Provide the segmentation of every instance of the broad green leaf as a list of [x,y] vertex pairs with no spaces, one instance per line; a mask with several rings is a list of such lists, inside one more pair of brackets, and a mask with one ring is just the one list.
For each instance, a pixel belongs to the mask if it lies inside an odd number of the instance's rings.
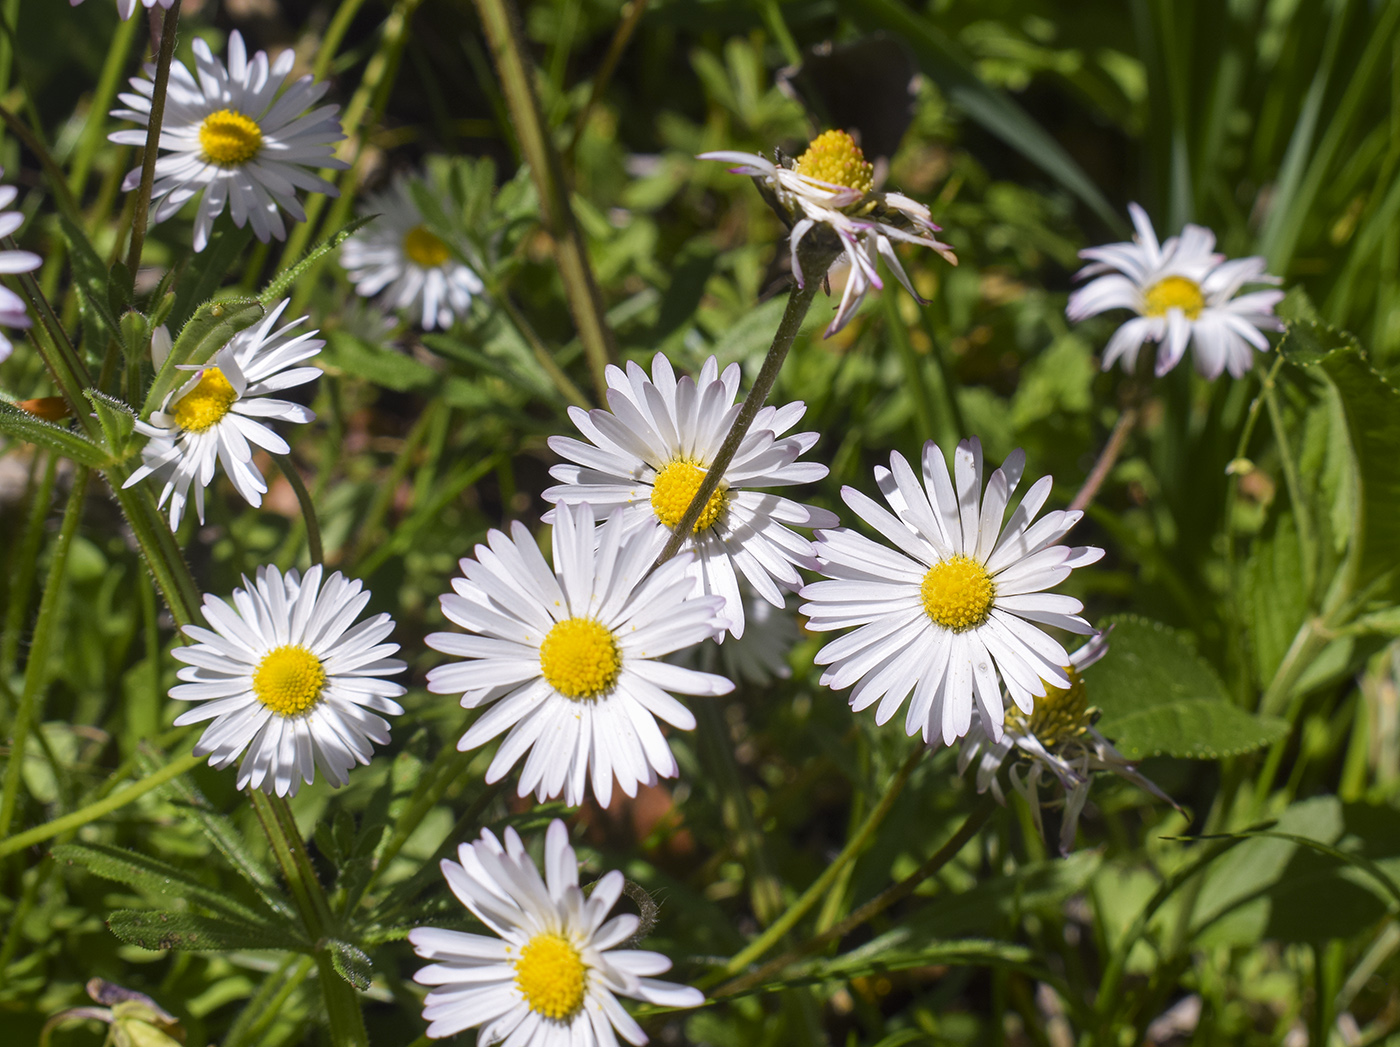
[[370,988],[373,976],[373,969],[370,959],[363,951],[348,943],[337,939],[331,939],[327,943],[330,952],[332,964],[337,973],[359,991],[365,991]]
[[1250,751],[1273,742],[1287,733],[1287,724],[1272,718],[1257,717],[1231,704],[1223,683],[1185,636],[1161,624],[1127,614],[1114,619],[1107,655],[1084,672],[1090,702],[1104,712],[1098,728],[1131,760],[1156,755],[1209,759]]
[[328,369],[336,370],[400,392],[427,388],[442,381],[436,371],[408,355],[389,348],[377,348],[353,335],[343,331],[327,331],[327,347],[318,362]]
[[1257,679],[1261,686],[1272,679],[1299,628],[1311,610],[1304,582],[1303,555],[1293,514],[1284,512],[1273,519],[1263,534],[1254,541],[1249,559],[1244,568],[1242,582],[1242,602],[1247,620]]
[[112,458],[106,451],[74,431],[38,417],[7,401],[0,400],[0,433],[53,451],[82,465],[101,468],[111,464]]
[[[68,217],[60,215],[59,222],[70,253],[74,286],[78,290],[84,318],[100,327],[104,338],[122,339],[116,312],[111,307],[109,290],[111,279],[108,267],[97,254],[85,235]],[[96,347],[88,346],[90,350],[97,351]]]
[[166,360],[158,372],[147,395],[141,414],[144,419],[161,406],[167,396],[187,377],[187,373],[179,369],[183,365],[204,365],[238,332],[253,325],[265,315],[263,307],[256,301],[232,300],[224,302],[211,302],[201,306],[180,332]]
[[122,941],[152,950],[227,951],[243,949],[273,949],[307,951],[310,945],[296,931],[296,924],[290,921],[261,925],[185,913],[159,910],[115,910],[107,919],[108,928]]
[[70,843],[54,847],[52,854],[57,861],[79,864],[98,876],[153,893],[182,898],[217,911],[230,918],[257,924],[273,919],[271,913],[261,913],[230,898],[226,891],[201,882],[180,869],[158,859],[107,845]]
[[258,299],[265,308],[271,308],[284,297],[296,281],[319,264],[326,255],[335,250],[357,230],[373,220],[374,215],[358,217],[329,237],[313,247],[296,263],[280,271],[258,295]]
[[221,286],[230,269],[243,253],[253,237],[252,227],[235,228],[231,221],[220,216],[207,248],[191,257],[183,272],[170,308],[168,319],[164,321],[174,330],[184,326],[202,303],[207,303]]

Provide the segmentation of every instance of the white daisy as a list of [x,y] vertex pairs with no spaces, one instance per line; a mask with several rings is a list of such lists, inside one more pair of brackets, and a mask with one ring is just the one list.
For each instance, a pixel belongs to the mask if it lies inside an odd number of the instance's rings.
[[722,642],[723,636],[677,652],[669,660],[706,671],[718,669],[728,678],[762,686],[793,675],[788,657],[802,637],[795,615],[786,605],[778,607],[756,598],[748,584],[740,583],[747,627],[743,636]]
[[[204,250],[215,220],[227,204],[236,227],[250,223],[258,240],[285,239],[286,232],[279,206],[296,222],[306,218],[295,192],[299,188],[336,197],[338,190],[315,173],[317,169],[349,166],[333,156],[336,145],[344,139],[335,104],[309,110],[328,91],[329,83],[313,83],[310,76],[303,77],[279,93],[296,59],[292,50],[282,51],[270,66],[266,51],[256,51],[250,63],[241,34],[236,30],[229,36],[227,69],[202,39],[194,39],[195,73],[179,61],[172,63],[159,147],[168,153],[157,161],[152,195],[154,223],[169,219],[191,198],[203,192],[194,225],[193,249]],[[111,116],[148,124],[155,69],[147,64],[147,77],[129,80],[136,93],[118,95],[129,108],[114,110]],[[146,130],[126,130],[108,135],[113,142],[144,147]],[[128,191],[139,185],[140,168],[129,172],[122,188]]]
[[148,421],[136,421],[137,431],[150,438],[142,451],[144,463],[124,482],[126,488],[153,474],[166,481],[158,502],[161,507],[169,500],[171,529],[178,528],[192,484],[199,520],[204,520],[204,490],[213,480],[216,462],[221,462],[237,490],[252,506],[259,506],[267,485],[252,458],[252,444],[275,453],[289,453],[287,442],[256,418],[305,423],[315,419],[312,410],[290,401],[270,398],[267,394],[305,384],[322,374],[319,368],[292,366],[319,353],[325,341],[314,338],[315,330],[294,334],[294,329],[308,318],[303,317],[272,333],[272,328],[289,303],[286,299],[256,325],[237,334],[217,353],[211,366],[185,368],[196,372],[187,383],[172,393]]
[[1065,688],[1049,685],[1029,717],[1016,709],[1008,710],[1000,739],[995,741],[984,729],[978,712],[959,752],[960,774],[980,755],[976,777],[978,793],[990,790],[1000,803],[1005,799],[997,775],[1009,754],[1018,749],[1024,758],[1007,771],[1013,786],[1027,801],[1036,828],[1043,833],[1038,784],[1046,773],[1056,778],[1066,793],[1059,845],[1062,854],[1073,848],[1079,817],[1085,805],[1094,771],[1109,771],[1179,809],[1175,801],[1142,774],[1094,726],[1099,710],[1089,706],[1082,670],[1098,661],[1108,649],[1106,634],[1101,632],[1070,656],[1067,674],[1072,686]]
[[462,693],[463,708],[494,706],[479,717],[457,744],[460,751],[470,750],[509,730],[487,772],[486,782],[497,782],[528,750],[518,789],[521,797],[533,790],[541,801],[564,793],[568,805],[582,803],[591,768],[592,792],[603,807],[611,801],[613,776],[627,797],[635,796],[638,784],[676,775],[679,768],[655,719],[687,731],[695,728],[694,716],[669,692],[710,697],[732,691],[730,680],[659,661],[663,656],[711,637],[721,628],[719,597],[697,596],[687,571],[690,554],[683,553],[647,574],[661,546],[647,533],[627,529],[622,514],[614,513],[595,533],[593,509],[586,505],[556,510],[552,539],[555,566],[552,572],[526,528],[516,521],[509,536],[494,529],[472,559],[460,561],[464,577],[453,581],[454,593],[440,598],[445,616],[472,634],[436,633],[426,638],[428,646],[469,661],[435,668],[428,673],[428,689],[435,693]]
[[606,918],[621,896],[625,879],[616,869],[596,881],[587,897],[579,887],[578,862],[563,821],[554,820],[547,831],[543,877],[513,828],[506,828],[504,846],[485,828],[478,842],[459,846],[459,863],[443,859],[441,869],[453,893],[496,937],[429,927],[412,929],[408,937],[420,957],[435,962],[414,974],[417,983],[439,987],[427,994],[423,1013],[429,1038],[442,1038],[479,1026],[475,1042],[482,1047],[506,1041],[513,1047],[616,1047],[618,1033],[630,1044],[645,1045],[649,1038],[616,999],[620,995],[671,1008],[695,1007],[705,1000],[700,990],[654,979],[671,968],[671,960],[657,952],[616,948],[637,932],[640,918],[630,913]]
[[814,661],[828,667],[820,681],[837,691],[854,685],[849,701],[857,712],[877,702],[876,722],[885,724],[913,691],[905,723],[905,733],[950,742],[969,731],[975,695],[986,728],[998,739],[1004,716],[999,674],[1016,705],[1028,714],[1049,685],[1070,686],[1062,667],[1070,663],[1064,648],[1034,623],[1053,625],[1082,635],[1091,632],[1078,599],[1042,591],[1066,579],[1072,570],[1100,560],[1102,549],[1055,544],[1081,519],[1081,512],[1055,511],[1032,523],[1051,491],[1049,476],[1034,483],[1002,526],[1009,501],[1023,474],[1024,453],[1017,449],[992,475],[981,498],[983,457],[978,439],[961,441],[954,456],[955,489],[941,450],[931,440],[924,446],[921,481],[901,454],[892,453],[890,470],[877,466],[876,481],[893,514],[854,488],[842,488],[843,500],[896,549],[891,549],[848,529],[819,533],[816,548],[822,572],[832,580],[808,584],[802,591],[810,630],[823,631],[859,627],[822,648]]
[[[569,408],[570,417],[589,442],[556,436],[549,439],[550,448],[576,464],[555,466],[550,474],[563,484],[545,490],[543,499],[561,505],[592,504],[601,516],[621,507],[627,528],[667,538],[681,519],[738,414],[740,367],[733,363],[720,374],[716,358],[706,360],[697,379],[677,379],[667,358],[657,353],[650,378],[636,363],[606,369],[610,410]],[[789,526],[830,527],[839,522],[833,514],[759,489],[814,482],[827,476],[827,466],[797,459],[818,441],[816,432],[783,435],[801,419],[806,405],[798,401],[781,407],[762,407],[683,547],[696,553],[689,570],[704,592],[723,596],[725,628],[736,637],[743,635],[745,621],[738,577],[742,575],[764,600],[781,607],[784,589],[795,590],[803,583],[796,567],[815,568],[810,542]]]
[[360,212],[379,216],[348,239],[341,248],[341,262],[361,297],[379,296],[387,309],[411,311],[423,329],[450,328],[456,319],[467,315],[472,299],[484,291],[482,280],[466,265],[456,259],[448,245],[424,224],[424,219],[413,199],[408,178],[398,177],[389,189],[369,197]]
[[239,768],[237,786],[294,796],[302,782],[312,783],[317,766],[334,787],[346,784],[350,767],[370,763],[373,742],[382,745],[389,741],[389,723],[376,713],[398,715],[404,710],[392,699],[405,693],[405,687],[379,678],[403,672],[406,663],[390,657],[399,645],[385,642],[395,625],[386,613],[352,626],[371,598],[360,582],[333,572],[322,585],[322,565],[314,565],[302,580],[294,569],[283,575],[273,566],[259,568],[255,584],[244,577],[246,589],[234,588],[231,604],[206,594],[202,612],[212,630],[186,625],[182,631],[196,643],[172,651],[185,664],[170,695],[177,700],[203,703],[175,719],[176,726],[213,720],[196,745],[195,755],[211,755],[210,765],[224,769],[247,750]]
[[[119,16],[123,21],[128,20],[136,10],[137,0],[117,0],[117,8]],[[173,6],[174,0],[140,0],[141,4],[148,9],[153,8],[157,3],[166,10]],[[70,0],[70,6],[76,7],[84,0]]]
[[848,133],[830,129],[817,137],[792,165],[775,164],[756,154],[722,151],[703,153],[697,158],[739,164],[731,172],[758,178],[794,220],[789,237],[792,269],[799,288],[806,285],[798,250],[804,237],[816,227],[829,229],[838,237],[849,272],[837,313],[825,333],[828,338],[845,326],[871,288],[884,289],[876,267],[877,257],[882,255],[900,283],[920,304],[929,304],[913,288],[892,246],[895,240],[932,248],[954,266],[958,262],[953,250],[934,235],[942,229],[932,222],[929,208],[900,193],[873,191],[873,167]]
[[[24,301],[10,289],[0,286],[0,327],[27,329],[32,325]],[[24,217],[19,211],[8,210],[17,198],[17,188],[9,185],[0,185],[0,238],[12,236],[23,225]],[[0,250],[0,274],[19,274],[33,271],[41,266],[42,260],[37,254],[22,250]],[[12,355],[13,345],[0,330],[0,363]]]
[[1268,351],[1270,342],[1262,332],[1283,329],[1273,310],[1284,295],[1280,290],[1261,290],[1239,294],[1246,284],[1279,284],[1279,278],[1268,275],[1264,258],[1256,256],[1226,261],[1225,256],[1214,252],[1215,236],[1209,229],[1188,223],[1179,237],[1170,237],[1160,246],[1148,215],[1136,204],[1128,205],[1137,234],[1134,241],[1106,245],[1081,251],[1080,256],[1091,261],[1075,278],[1099,277],[1072,293],[1065,313],[1075,322],[1115,308],[1127,308],[1139,314],[1116,330],[1105,350],[1102,365],[1106,371],[1121,357],[1125,370],[1134,370],[1138,354],[1145,341],[1161,343],[1154,366],[1158,377],[1170,371],[1183,357],[1189,342],[1194,345],[1197,371],[1212,380],[1228,369],[1233,377],[1242,377],[1252,365],[1253,350]]

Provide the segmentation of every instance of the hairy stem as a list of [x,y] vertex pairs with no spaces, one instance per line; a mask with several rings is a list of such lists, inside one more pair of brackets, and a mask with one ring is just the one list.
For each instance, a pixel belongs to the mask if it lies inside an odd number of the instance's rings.
[[1104,447],[1084,483],[1069,506],[1069,511],[1082,511],[1094,500],[1100,487],[1116,463],[1140,415],[1137,405],[1131,404],[1123,409]]
[[133,279],[139,268],[147,230],[151,197],[170,72],[176,40],[176,31],[180,10],[180,0],[174,0],[163,16],[146,143],[142,157],[141,175],[136,198],[126,265]]

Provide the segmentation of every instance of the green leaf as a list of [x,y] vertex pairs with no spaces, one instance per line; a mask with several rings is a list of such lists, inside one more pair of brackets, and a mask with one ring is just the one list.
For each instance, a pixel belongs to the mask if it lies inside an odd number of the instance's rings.
[[1262,687],[1272,679],[1297,632],[1311,610],[1304,579],[1303,554],[1293,514],[1285,512],[1271,520],[1264,533],[1254,541],[1242,578],[1242,600],[1248,625],[1257,680]]
[[278,273],[257,297],[266,309],[273,307],[301,277],[319,265],[325,256],[336,249],[357,230],[373,220],[373,216],[363,216],[354,220],[337,232],[313,247],[296,263]]
[[263,926],[237,921],[162,910],[116,910],[108,917],[107,926],[122,941],[150,950],[226,951],[245,949],[270,949],[308,951],[309,943],[292,931],[296,925],[288,920]]
[[329,949],[332,964],[337,973],[359,991],[367,991],[371,986],[373,974],[372,964],[367,954],[354,946],[341,940],[331,939],[326,943]]
[[1288,733],[1285,721],[1257,716],[1231,704],[1223,683],[1185,636],[1161,624],[1127,614],[1111,620],[1114,627],[1104,659],[1084,671],[1090,702],[1103,711],[1098,727],[1131,761],[1154,755],[1207,759],[1250,751],[1269,744]]
[[206,250],[193,256],[182,275],[170,309],[168,320],[154,322],[166,322],[173,330],[184,326],[199,305],[210,300],[222,284],[230,269],[253,238],[252,227],[235,228],[229,220],[220,217]]
[[156,894],[179,897],[214,910],[230,918],[260,925],[274,919],[271,913],[257,911],[230,898],[225,890],[203,883],[176,867],[152,857],[101,844],[70,844],[56,846],[52,853],[57,861],[79,864],[98,876]]
[[96,390],[85,390],[85,395],[93,407],[105,440],[113,455],[119,458],[123,456],[126,444],[134,429],[136,417],[129,405],[122,401]]
[[1280,349],[1286,359],[1328,382],[1337,394],[1344,421],[1355,477],[1356,510],[1353,514],[1349,560],[1353,594],[1384,580],[1393,592],[1400,558],[1400,466],[1400,392],[1369,364],[1352,336],[1316,323],[1291,323]]
[[120,340],[121,334],[115,311],[111,308],[109,291],[111,282],[109,270],[80,229],[66,216],[60,215],[59,223],[69,250],[74,284],[79,293],[84,318],[100,326],[106,337]]
[[112,458],[106,451],[76,432],[33,415],[11,402],[0,400],[0,432],[25,442],[49,449],[82,465],[101,468],[111,464]]
[[813,961],[788,968],[780,978],[755,987],[754,991],[772,991],[798,985],[833,979],[845,980],[933,965],[1017,968],[1038,975],[1044,974],[1043,968],[1035,962],[1035,953],[1026,947],[1002,941],[971,939],[912,943],[909,930],[901,928],[879,936],[865,945],[836,957]]
[[328,345],[319,362],[325,366],[400,392],[427,388],[442,381],[437,372],[408,355],[384,348],[377,348],[353,335],[343,331],[328,331],[327,336]]
[[222,302],[211,302],[201,306],[180,332],[166,360],[155,377],[142,410],[142,418],[148,417],[183,380],[185,373],[179,369],[181,365],[202,365],[208,362],[235,334],[259,321],[265,314],[263,307],[256,301],[238,300]]

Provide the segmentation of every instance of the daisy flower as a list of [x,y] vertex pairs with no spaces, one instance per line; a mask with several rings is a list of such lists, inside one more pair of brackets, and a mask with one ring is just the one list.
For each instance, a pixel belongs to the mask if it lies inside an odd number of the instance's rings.
[[775,164],[756,154],[726,151],[702,153],[698,158],[738,164],[731,173],[750,175],[769,190],[792,219],[789,241],[793,274],[799,287],[806,286],[798,250],[804,238],[815,229],[829,229],[838,239],[850,272],[836,314],[825,333],[828,338],[846,325],[872,287],[882,291],[884,286],[876,267],[877,256],[883,256],[899,282],[920,304],[927,304],[911,284],[892,246],[895,240],[931,248],[954,266],[958,262],[952,248],[934,236],[942,229],[933,223],[927,207],[898,192],[875,192],[873,186],[873,167],[848,133],[829,129],[811,142],[807,150],[791,164]]
[[252,458],[252,444],[278,454],[290,452],[286,442],[257,418],[307,423],[316,417],[307,407],[266,395],[304,384],[321,375],[319,368],[292,366],[319,353],[324,344],[313,330],[295,334],[294,329],[308,318],[303,317],[271,332],[290,300],[284,300],[258,324],[235,335],[216,355],[211,366],[185,368],[195,372],[188,382],[172,393],[148,421],[136,421],[136,430],[150,439],[142,450],[143,463],[123,485],[129,487],[151,474],[166,481],[158,502],[162,508],[169,499],[171,530],[178,528],[192,485],[199,520],[204,521],[204,491],[213,479],[216,462],[221,462],[238,492],[253,506],[259,506],[267,485]]
[[786,605],[778,607],[756,598],[748,584],[740,584],[747,622],[744,636],[719,643],[722,637],[679,651],[669,659],[679,664],[708,671],[718,668],[728,678],[762,686],[793,675],[788,657],[801,638],[801,632],[794,614]]
[[384,308],[412,312],[423,329],[449,328],[457,318],[466,317],[472,298],[484,292],[484,284],[472,269],[456,259],[448,245],[424,224],[424,219],[412,197],[409,180],[399,176],[388,189],[369,198],[360,213],[379,215],[376,219],[346,240],[341,249],[341,262],[361,297],[379,296]]
[[[344,136],[334,104],[310,109],[328,91],[329,83],[313,83],[310,76],[303,77],[279,93],[296,59],[291,49],[281,52],[272,64],[263,50],[249,61],[242,35],[236,30],[229,36],[227,69],[202,39],[194,39],[195,72],[180,62],[172,63],[159,147],[165,154],[156,163],[151,221],[161,222],[176,214],[189,199],[203,193],[194,224],[194,251],[204,250],[215,220],[228,204],[235,226],[250,224],[258,240],[285,239],[286,231],[279,207],[298,223],[306,218],[295,192],[299,188],[336,197],[338,190],[314,172],[320,168],[342,169],[349,166],[332,155]],[[118,95],[128,108],[114,110],[110,115],[145,125],[149,119],[155,69],[146,65],[147,78],[131,78],[135,93]],[[125,130],[108,135],[112,142],[144,147],[146,130]],[[122,188],[129,192],[139,184],[140,168],[129,172]]]
[[672,967],[669,958],[656,952],[616,948],[636,933],[640,918],[632,913],[606,918],[619,899],[626,880],[616,869],[598,879],[587,897],[579,887],[578,862],[563,821],[555,819],[546,833],[543,877],[513,828],[506,828],[504,846],[489,829],[483,829],[479,841],[459,846],[459,862],[441,861],[442,873],[455,896],[495,937],[429,927],[414,928],[408,937],[419,957],[435,962],[414,974],[418,983],[437,987],[427,995],[423,1013],[429,1038],[443,1038],[477,1026],[476,1043],[482,1047],[506,1041],[513,1047],[616,1047],[618,1034],[632,1045],[645,1045],[649,1038],[616,999],[620,995],[665,1007],[695,1007],[705,1000],[700,990],[654,979]]
[[1109,771],[1179,809],[1175,801],[1142,774],[1094,727],[1099,711],[1088,704],[1086,684],[1080,672],[1100,659],[1108,648],[1106,633],[1099,632],[1071,656],[1066,671],[1070,687],[1047,686],[1047,695],[1038,700],[1029,716],[1014,708],[1007,711],[1000,739],[995,741],[984,729],[978,712],[958,754],[960,774],[979,757],[976,781],[979,794],[991,789],[998,802],[1006,802],[997,775],[1009,755],[1018,749],[1021,759],[1007,771],[1013,786],[1027,801],[1037,830],[1043,834],[1039,788],[1041,778],[1047,774],[1059,782],[1065,793],[1059,848],[1065,855],[1072,849],[1080,815],[1087,800],[1093,771]]
[[[128,20],[136,9],[137,0],[117,0],[117,8],[119,16],[123,21]],[[140,0],[141,4],[148,9],[152,8],[158,3],[163,9],[169,9],[173,4],[175,0]],[[70,6],[75,7],[81,4],[84,0],[69,0]]]
[[1180,235],[1159,243],[1150,220],[1140,205],[1128,205],[1137,234],[1134,240],[1080,251],[1080,256],[1092,262],[1076,275],[1076,279],[1098,277],[1071,294],[1065,313],[1076,322],[1112,309],[1125,308],[1139,314],[1116,330],[1105,350],[1102,365],[1106,371],[1121,357],[1125,370],[1132,371],[1144,342],[1160,343],[1154,368],[1158,377],[1167,373],[1182,359],[1189,343],[1194,346],[1197,370],[1212,380],[1228,369],[1233,377],[1242,377],[1252,365],[1253,351],[1267,352],[1270,344],[1263,332],[1283,329],[1273,310],[1285,294],[1277,289],[1240,293],[1247,284],[1279,284],[1279,278],[1267,275],[1265,259],[1255,256],[1232,260],[1214,251],[1215,237],[1209,229],[1188,223]]
[[352,626],[371,598],[360,582],[334,572],[322,583],[323,567],[315,564],[302,579],[294,569],[283,575],[273,566],[259,567],[255,583],[243,577],[245,588],[233,590],[232,603],[206,594],[202,612],[211,629],[185,625],[183,632],[196,643],[173,650],[174,657],[188,665],[177,673],[183,683],[170,690],[172,699],[202,703],[174,720],[177,726],[213,720],[194,748],[195,755],[210,755],[214,768],[228,767],[244,752],[236,784],[282,795],[295,795],[302,782],[312,783],[317,766],[334,787],[345,785],[349,768],[370,762],[373,742],[382,745],[389,741],[389,724],[379,714],[400,715],[404,710],[394,701],[406,688],[379,678],[403,672],[406,663],[390,657],[399,645],[385,642],[395,623],[384,613]]
[[[677,378],[667,358],[657,353],[650,378],[636,363],[606,369],[609,410],[569,408],[569,416],[588,442],[558,436],[550,438],[549,447],[574,464],[555,466],[550,474],[562,484],[545,490],[544,500],[561,505],[592,504],[601,516],[621,508],[626,527],[665,540],[679,523],[739,412],[740,367],[733,363],[720,374],[716,357],[705,361],[697,378]],[[834,514],[761,490],[822,480],[829,470],[822,464],[797,461],[819,438],[813,431],[784,436],[804,415],[804,403],[762,407],[683,547],[696,554],[688,569],[704,593],[723,597],[725,629],[735,637],[743,636],[745,621],[739,575],[767,602],[782,607],[784,590],[796,590],[802,583],[797,567],[815,568],[808,539],[791,530],[791,526],[830,527],[838,522]]]
[[516,521],[509,536],[493,529],[472,558],[460,561],[463,575],[440,600],[445,616],[470,634],[436,633],[427,637],[429,647],[468,660],[435,668],[428,673],[428,689],[435,693],[462,693],[463,708],[492,707],[475,721],[457,745],[468,751],[509,730],[487,772],[486,782],[495,783],[528,751],[518,784],[520,797],[534,790],[540,801],[564,794],[569,805],[581,804],[590,774],[594,796],[604,808],[610,803],[614,776],[625,795],[635,797],[638,784],[678,775],[678,766],[656,722],[657,717],[682,730],[695,729],[694,716],[670,692],[711,697],[732,691],[730,680],[660,661],[665,655],[712,637],[720,628],[721,598],[697,595],[687,568],[691,554],[683,553],[647,574],[661,546],[649,533],[626,529],[624,515],[615,512],[595,533],[593,509],[587,505],[556,510],[552,537],[555,568],[550,569],[526,527]]
[[847,529],[819,533],[816,546],[821,572],[830,579],[809,584],[801,592],[810,630],[821,631],[858,627],[823,647],[814,661],[827,667],[820,682],[837,690],[853,687],[848,701],[857,712],[877,703],[876,722],[885,724],[913,692],[905,723],[905,733],[950,743],[970,730],[975,696],[985,730],[999,740],[1004,715],[999,675],[1016,706],[1029,715],[1048,685],[1069,688],[1067,652],[1039,626],[1050,625],[1085,635],[1092,631],[1076,598],[1045,592],[1076,569],[1101,559],[1102,549],[1056,544],[1081,519],[1081,512],[1055,511],[1032,523],[1051,491],[1050,476],[1033,483],[1003,526],[1006,510],[1024,470],[1024,453],[1017,449],[991,476],[981,497],[983,464],[980,442],[973,438],[957,445],[952,480],[940,448],[930,440],[924,447],[921,482],[903,455],[892,453],[889,470],[877,466],[876,481],[891,510],[849,486],[841,491],[846,504],[896,548],[892,549]]
[[[26,329],[31,326],[24,301],[8,288],[0,287],[0,327]],[[19,211],[8,210],[17,198],[17,189],[13,186],[4,185],[0,187],[0,237],[10,237],[23,225],[24,217]],[[41,266],[42,260],[37,254],[22,250],[0,250],[0,274],[19,274],[33,271]],[[0,330],[0,363],[11,355],[13,346]]]

